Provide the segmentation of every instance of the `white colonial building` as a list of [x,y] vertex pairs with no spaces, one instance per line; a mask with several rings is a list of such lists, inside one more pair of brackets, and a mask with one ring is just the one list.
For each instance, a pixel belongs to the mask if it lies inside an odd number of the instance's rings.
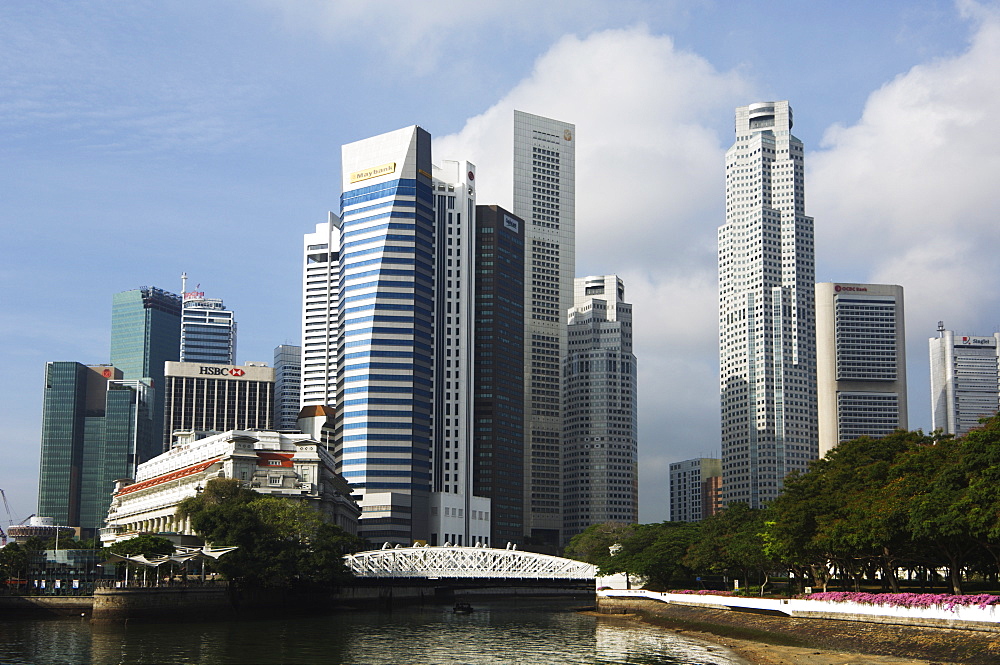
[[104,546],[143,533],[194,535],[190,521],[178,516],[178,505],[183,499],[197,495],[210,479],[234,477],[261,494],[284,497],[310,502],[330,522],[355,535],[360,510],[352,498],[350,485],[335,471],[333,457],[314,440],[303,434],[268,431],[231,431],[199,439],[193,433],[179,436],[174,446],[167,452],[139,465],[135,479],[125,479],[117,482],[101,539]]

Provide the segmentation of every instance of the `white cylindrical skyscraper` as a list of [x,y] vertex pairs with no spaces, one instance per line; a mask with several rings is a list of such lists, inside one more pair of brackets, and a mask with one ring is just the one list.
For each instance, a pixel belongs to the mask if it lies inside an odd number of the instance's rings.
[[724,502],[745,502],[756,508],[766,505],[780,493],[786,473],[806,470],[808,462],[818,456],[813,220],[806,216],[802,142],[792,135],[792,110],[787,101],[753,103],[736,109],[736,141],[726,154],[726,222],[719,230],[719,292],[721,439]]

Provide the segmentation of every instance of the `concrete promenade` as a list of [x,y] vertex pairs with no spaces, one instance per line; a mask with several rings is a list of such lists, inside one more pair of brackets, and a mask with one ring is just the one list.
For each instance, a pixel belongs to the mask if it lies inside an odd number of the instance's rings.
[[639,590],[606,589],[597,591],[598,611],[611,614],[628,612],[632,609],[641,609],[635,601],[654,601],[668,604],[748,612],[790,617],[826,619],[940,628],[952,628],[1000,633],[1000,610],[996,605],[983,608],[975,606],[957,606],[952,609],[942,607],[914,608],[802,599],[780,599],[668,593]]

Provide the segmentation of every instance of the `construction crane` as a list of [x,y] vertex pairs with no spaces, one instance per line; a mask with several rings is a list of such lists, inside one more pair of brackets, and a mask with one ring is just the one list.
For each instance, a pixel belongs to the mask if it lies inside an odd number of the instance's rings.
[[[13,520],[7,499],[4,490],[0,487],[0,496],[3,500],[7,515],[8,528],[13,524]],[[6,546],[7,541],[7,536],[5,531],[0,527],[0,547]]]

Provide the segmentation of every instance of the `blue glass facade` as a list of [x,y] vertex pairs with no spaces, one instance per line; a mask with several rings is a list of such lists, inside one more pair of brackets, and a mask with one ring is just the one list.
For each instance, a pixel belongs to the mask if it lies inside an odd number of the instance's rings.
[[134,380],[139,379],[145,380],[153,389],[151,400],[153,407],[153,432],[159,433],[163,431],[164,411],[164,365],[166,361],[178,361],[180,357],[181,299],[178,295],[153,287],[143,287],[118,293],[113,296],[111,338],[111,364],[121,370],[124,379]]
[[433,371],[435,245],[436,231],[432,210],[430,134],[416,126],[344,147],[345,183],[352,168],[386,166],[392,177],[367,176],[358,179],[379,183],[347,185],[341,199],[341,237],[339,273],[337,430],[342,446],[338,452],[339,469],[360,495],[384,494],[385,506],[367,506],[360,522],[359,535],[376,542],[387,541],[406,543],[426,537],[425,517],[431,482],[430,472]]
[[88,367],[76,362],[51,362],[47,364],[43,409],[38,514],[53,518],[57,525],[82,527],[85,537],[94,535],[106,517],[115,480],[133,476],[138,459],[149,459],[160,451],[153,430],[148,387],[144,382],[119,380],[120,372],[109,366]]

